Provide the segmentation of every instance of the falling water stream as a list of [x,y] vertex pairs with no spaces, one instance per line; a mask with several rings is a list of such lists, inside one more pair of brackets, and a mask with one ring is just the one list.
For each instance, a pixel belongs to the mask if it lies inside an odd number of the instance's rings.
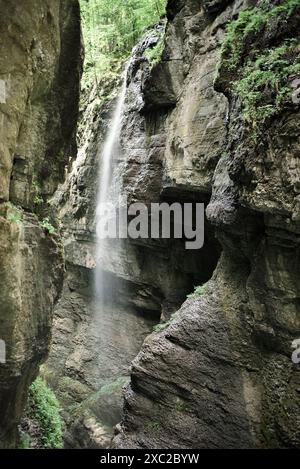
[[[103,212],[103,204],[116,209],[126,205],[126,190],[122,183],[123,166],[126,159],[127,148],[122,149],[122,129],[124,124],[124,133],[126,133],[125,105],[127,90],[127,67],[124,74],[122,87],[119,94],[105,140],[102,148],[98,181],[97,205],[95,218],[97,230],[96,263],[94,274],[93,318],[91,318],[89,336],[91,341],[87,348],[87,358],[86,369],[91,366],[92,372],[89,378],[93,387],[97,390],[104,388],[113,390],[109,395],[109,406],[103,395],[99,401],[97,411],[103,422],[112,426],[121,420],[122,398],[121,388],[129,379],[129,365],[139,351],[144,339],[152,330],[155,321],[151,318],[147,318],[138,312],[131,300],[134,291],[129,273],[132,261],[128,247],[127,239],[107,239],[102,237],[101,232],[112,214]],[[117,223],[122,224],[119,219]]]
[[[104,300],[104,296],[108,296],[108,292],[113,290],[112,285],[107,285],[107,280],[105,283],[105,274],[103,268],[103,261],[107,256],[107,240],[102,238],[99,234],[101,230],[101,225],[105,224],[108,220],[103,215],[103,206],[109,201],[110,191],[112,184],[114,161],[119,160],[121,149],[120,142],[122,121],[127,89],[127,73],[128,67],[126,67],[124,74],[122,86],[110,124],[110,126],[104,142],[101,159],[99,175],[98,192],[96,212],[97,241],[96,254],[95,289],[96,297],[100,307]],[[121,187],[117,187],[117,193],[121,191]],[[116,193],[115,196],[117,199],[120,194]]]

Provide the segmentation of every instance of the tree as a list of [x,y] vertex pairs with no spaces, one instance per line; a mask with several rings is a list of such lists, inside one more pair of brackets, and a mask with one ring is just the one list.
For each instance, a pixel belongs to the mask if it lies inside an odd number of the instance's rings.
[[93,80],[114,69],[130,55],[132,49],[147,27],[158,22],[161,16],[165,13],[166,0],[81,0],[81,9],[83,29],[83,33],[85,45],[85,76],[87,80]]

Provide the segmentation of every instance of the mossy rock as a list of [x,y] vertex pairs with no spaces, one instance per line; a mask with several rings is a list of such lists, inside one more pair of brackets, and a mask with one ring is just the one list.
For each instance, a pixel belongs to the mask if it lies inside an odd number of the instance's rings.
[[275,4],[267,1],[261,2],[255,7],[241,12],[236,20],[229,23],[227,27],[227,32],[222,46],[220,63],[217,77],[215,81],[215,88],[231,97],[235,96],[240,99],[244,121],[255,137],[263,132],[264,127],[270,123],[273,118],[281,113],[287,105],[292,105],[293,87],[293,81],[300,77],[300,49],[299,38],[300,4],[299,0],[283,0]]

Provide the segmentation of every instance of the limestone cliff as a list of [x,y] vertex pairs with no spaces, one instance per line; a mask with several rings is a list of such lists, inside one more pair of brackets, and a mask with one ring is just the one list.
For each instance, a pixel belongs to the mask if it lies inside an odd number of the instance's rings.
[[[97,302],[93,295],[96,241],[95,232],[95,208],[98,178],[98,168],[104,136],[107,130],[114,102],[92,97],[83,118],[85,142],[72,169],[65,182],[56,193],[53,202],[59,209],[63,232],[67,269],[62,298],[56,307],[52,350],[43,375],[55,390],[63,406],[67,430],[65,438],[68,447],[107,447],[112,434],[112,427],[120,421],[122,407],[121,388],[128,380],[130,363],[139,351],[145,337],[150,334],[160,318],[168,320],[195,286],[209,279],[216,265],[220,250],[219,244],[214,237],[212,225],[207,224],[208,239],[205,248],[198,252],[185,252],[183,240],[127,240],[123,243],[111,240],[101,264],[108,280],[114,279],[114,304],[108,308],[104,323],[97,321]],[[160,202],[163,183],[163,151],[166,140],[165,118],[168,114],[168,106],[161,116],[154,110],[147,115],[143,114],[144,100],[144,78],[150,75],[151,65],[144,55],[148,48],[156,45],[164,29],[164,22],[147,33],[134,50],[128,72],[128,84],[121,137],[122,143],[122,156],[115,169],[115,179],[121,181],[124,195],[131,201]],[[201,199],[198,187],[193,194],[192,181],[178,194],[166,191],[162,196],[165,200],[184,201]],[[105,90],[105,95],[110,94],[114,83]],[[215,129],[219,128],[220,120],[216,118]],[[190,138],[196,138],[196,128]],[[224,113],[224,107],[220,107],[220,114]],[[113,96],[119,90],[116,86]],[[208,201],[206,193],[203,200]]]
[[[125,391],[125,415],[113,444],[119,448],[214,448],[299,447],[300,435],[299,365],[293,364],[291,357],[293,340],[300,336],[299,285],[299,102],[289,99],[263,119],[263,131],[259,132],[249,117],[243,116],[243,103],[232,83],[239,78],[239,66],[231,67],[225,50],[220,63],[220,47],[223,43],[225,25],[237,16],[239,11],[252,7],[256,2],[169,1],[165,52],[161,62],[146,79],[145,90],[146,114],[153,109],[159,118],[152,126],[156,129],[169,106],[165,122],[167,133],[166,145],[160,150],[164,174],[162,192],[182,193],[185,188],[209,195],[207,217],[216,227],[217,236],[222,246],[222,254],[212,278],[201,290],[201,295],[185,302],[170,325],[161,332],[149,336],[132,365],[131,380]],[[285,38],[299,45],[299,4],[285,23],[280,15],[271,14],[265,27],[258,30],[261,34],[245,35],[249,42],[233,45],[241,54],[237,61],[250,60],[252,51],[280,46]],[[272,105],[272,93],[268,91],[265,105]],[[159,92],[162,83],[166,88],[161,100]],[[270,2],[270,8],[283,2]]]
[[[111,242],[102,263],[106,276],[114,279],[115,299],[100,327],[96,320],[97,303],[93,295],[93,272],[95,265],[95,209],[99,159],[114,100],[91,99],[85,117],[84,144],[66,181],[57,191],[52,203],[58,208],[62,224],[67,270],[61,299],[56,308],[52,349],[44,374],[55,389],[63,406],[67,430],[65,438],[68,447],[108,447],[114,424],[121,418],[121,388],[128,380],[128,368],[133,357],[129,384],[126,388],[124,414],[112,444],[118,448],[207,448],[299,447],[299,367],[291,361],[291,343],[300,335],[299,312],[299,206],[299,105],[287,96],[272,109],[273,93],[266,88],[265,114],[257,116],[254,123],[235,87],[243,66],[259,48],[264,52],[286,40],[299,41],[297,5],[287,22],[270,15],[267,26],[244,41],[234,42],[240,55],[232,68],[224,42],[226,26],[239,17],[239,13],[262,2],[242,0],[169,0],[167,10],[167,25],[163,22],[147,33],[134,50],[128,69],[127,92],[121,136],[122,156],[115,164],[115,175],[129,201],[151,202],[166,201],[171,202],[200,201],[206,204],[206,238],[204,248],[196,253],[187,251],[180,240],[127,240],[123,243]],[[145,51],[155,48],[165,27],[164,52],[152,62]],[[184,301],[195,285],[203,285],[196,296]],[[105,84],[104,98],[111,94],[110,85]],[[160,317],[162,324],[152,333],[152,327]],[[275,1],[268,4],[270,8],[283,2]]]
[[6,345],[6,362],[0,364],[0,447],[17,447],[17,428],[27,395],[27,388],[37,374],[40,363],[46,358],[50,343],[53,307],[61,289],[64,268],[62,246],[58,235],[48,233],[54,231],[55,213],[47,204],[48,198],[55,192],[58,182],[63,179],[65,167],[76,150],[75,136],[78,108],[81,55],[79,6],[76,0],[35,1],[0,0],[0,116],[0,285],[1,294],[0,313],[0,338]]

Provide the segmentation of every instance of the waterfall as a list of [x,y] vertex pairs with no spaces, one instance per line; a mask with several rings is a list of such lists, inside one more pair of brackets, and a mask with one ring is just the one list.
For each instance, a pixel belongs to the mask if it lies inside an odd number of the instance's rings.
[[[103,260],[106,256],[108,247],[108,242],[99,235],[99,230],[107,221],[103,213],[103,205],[109,201],[110,195],[110,191],[113,181],[113,162],[119,158],[121,149],[120,146],[120,141],[123,113],[126,96],[127,86],[127,73],[128,67],[127,65],[124,74],[122,87],[117,100],[115,108],[103,146],[99,173],[98,194],[97,198],[96,217],[97,238],[96,257],[95,286],[95,293],[99,303],[104,301],[104,296],[108,296],[112,286],[105,284],[105,278],[103,270]],[[117,187],[117,191],[120,192],[120,187]],[[115,196],[119,196],[118,192]]]

